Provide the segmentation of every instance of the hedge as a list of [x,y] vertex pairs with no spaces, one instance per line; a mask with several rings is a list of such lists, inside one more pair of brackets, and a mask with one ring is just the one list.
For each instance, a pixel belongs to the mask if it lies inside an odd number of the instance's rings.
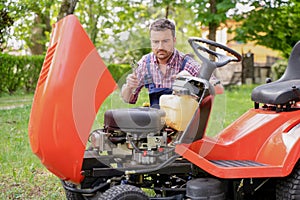
[[36,88],[36,83],[38,79],[40,70],[45,56],[15,56],[7,54],[0,54],[0,75],[1,79],[0,84],[0,93],[12,93],[19,90],[24,90],[28,92],[34,91],[35,86]]
[[124,82],[126,77],[125,77],[130,70],[131,70],[131,66],[128,64],[108,64],[108,69],[112,75],[115,81],[120,83]]
[[[1,79],[0,84],[0,93],[7,93],[11,94],[17,91],[34,92],[39,75],[44,59],[44,55],[36,56],[38,55],[30,56],[18,56],[0,53],[0,75]],[[129,64],[109,64],[108,68],[116,82],[117,82],[131,69]]]

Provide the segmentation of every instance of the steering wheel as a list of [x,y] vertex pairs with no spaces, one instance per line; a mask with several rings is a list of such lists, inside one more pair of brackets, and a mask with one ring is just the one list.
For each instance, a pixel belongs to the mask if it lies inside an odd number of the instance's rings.
[[[208,80],[209,80],[214,70],[227,64],[230,62],[238,62],[242,60],[242,56],[238,53],[232,49],[228,47],[211,40],[196,37],[192,37],[188,40],[195,53],[203,63],[199,73],[198,77]],[[217,47],[227,52],[232,55],[224,55],[210,49],[202,45],[199,45],[202,43],[207,44],[212,46]],[[205,52],[216,57],[217,59],[216,61],[212,61],[208,59],[201,55],[200,51]]]

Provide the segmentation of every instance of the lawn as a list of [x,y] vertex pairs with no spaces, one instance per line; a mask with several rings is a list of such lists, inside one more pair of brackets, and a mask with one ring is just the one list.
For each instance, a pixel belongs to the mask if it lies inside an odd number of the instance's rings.
[[[17,95],[0,97],[0,147],[2,150],[0,153],[0,199],[65,199],[63,188],[61,187],[59,179],[53,175],[41,164],[39,160],[31,151],[29,143],[27,130],[33,95],[25,95],[19,94]],[[244,112],[254,105],[250,100],[251,89],[255,86],[235,86],[226,91],[225,94],[216,97],[216,103],[213,109],[213,114],[211,120],[214,125],[210,127],[211,135],[218,131],[212,128],[213,127],[221,130],[225,126],[229,124]],[[104,103],[98,114],[93,127],[101,127],[103,120],[102,118],[104,110],[111,108],[129,106],[121,101],[118,93],[116,92]],[[138,103],[139,105],[148,98],[144,94]]]
[[[30,102],[26,101],[22,106],[18,102],[24,98],[15,96],[10,99],[7,97],[3,99],[0,98],[1,105],[6,101],[5,106],[0,108],[0,138],[1,136],[0,147],[2,150],[0,153],[0,199],[64,199],[64,194],[58,179],[46,170],[40,163],[36,156],[32,154],[29,144],[27,128],[28,124],[30,109]],[[17,105],[12,104],[15,99]]]

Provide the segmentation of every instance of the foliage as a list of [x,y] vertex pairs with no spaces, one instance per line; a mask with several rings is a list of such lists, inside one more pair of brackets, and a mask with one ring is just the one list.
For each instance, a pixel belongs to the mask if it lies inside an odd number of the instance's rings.
[[2,52],[6,47],[8,37],[10,28],[12,25],[14,21],[9,12],[6,6],[5,5],[4,0],[0,0],[1,4],[0,5],[0,52]]
[[26,92],[30,92],[34,91],[39,75],[40,70],[45,56],[14,56],[6,54],[0,54],[0,61],[1,59],[0,68],[0,74],[1,78],[0,87],[0,93],[6,92],[11,93],[15,92],[18,90],[25,90]]
[[97,0],[88,0],[83,2],[79,1],[77,9],[75,11],[75,15],[77,15],[84,28],[87,32],[94,44],[100,52],[100,53],[107,62],[125,63],[128,52],[141,47],[137,46],[144,43],[145,28],[149,22],[147,22],[150,17],[147,7],[141,0],[136,1],[126,0],[119,1]]
[[29,47],[31,54],[41,54],[45,53],[46,49],[46,44],[49,40],[49,36],[51,31],[51,25],[53,22],[53,16],[57,15],[58,6],[57,1],[47,0],[39,1],[23,0],[19,0],[15,2],[12,0],[7,0],[7,2],[11,2],[7,8],[10,14],[14,15],[14,28],[12,33],[15,40],[22,41],[24,42],[22,48],[28,50]]
[[296,0],[283,1],[281,0],[274,1],[260,1],[260,3],[257,1],[250,1],[253,8],[252,10],[236,18],[242,24],[235,30],[236,36],[234,39],[242,42],[253,41],[260,45],[268,47],[274,50],[278,50],[282,53],[285,58],[288,58],[292,48],[300,38],[299,32],[300,26],[299,22],[300,18],[299,11],[300,13],[300,2]]
[[[92,41],[108,63],[128,63],[130,60],[140,58],[143,54],[149,50],[148,27],[150,23],[156,18],[166,17],[176,22],[177,28],[178,38],[184,38],[188,36],[200,36],[200,26],[209,26],[210,35],[209,38],[215,40],[215,33],[219,25],[232,16],[228,16],[228,11],[233,9],[238,2],[253,6],[253,10],[247,13],[234,13],[240,17],[235,18],[241,21],[241,26],[237,30],[236,39],[244,42],[257,40],[257,43],[273,49],[282,51],[285,55],[290,53],[291,48],[300,37],[297,31],[299,28],[299,11],[300,3],[295,0],[285,1],[280,0],[272,1],[258,1],[254,0],[250,1],[236,0],[191,0],[181,1],[159,0],[147,2],[140,0],[123,0],[119,1],[99,0],[88,0],[84,1],[78,1],[77,6],[74,12],[89,35]],[[51,24],[55,23],[58,14],[63,2],[76,2],[76,0],[54,1],[46,0],[40,1],[20,0],[16,2],[12,0],[0,0],[4,2],[5,10],[9,16],[13,16],[14,23],[11,37],[25,41],[23,48],[30,48],[33,54],[40,54],[45,52],[46,47],[51,30]],[[183,42],[177,42],[180,48],[185,48],[186,44],[186,39],[182,39]],[[267,27],[264,22],[268,22]],[[8,36],[6,30],[6,39]]]
[[[150,43],[148,36],[148,27],[153,19],[163,17],[167,9],[160,9],[161,6],[170,8],[169,17],[176,22],[178,31],[183,35],[191,31],[193,36],[199,31],[199,27],[194,25],[192,13],[188,8],[183,6],[183,3],[178,3],[170,1],[153,2],[147,4],[141,0],[134,1],[130,0],[115,1],[101,0],[78,1],[74,14],[79,17],[78,18],[94,44],[107,62],[124,63],[128,62],[133,59],[138,59],[144,54],[149,52]],[[14,35],[16,39],[25,41],[25,47],[30,47],[32,53],[36,49],[36,53],[40,52],[41,44],[44,52],[51,31],[50,25],[56,22],[55,18],[58,14],[59,8],[63,6],[58,0],[52,1],[46,0],[39,2],[35,2],[27,0],[20,0],[9,7],[9,12],[14,15],[16,21],[14,24]],[[187,17],[184,21],[182,17],[183,13]],[[6,0],[7,3],[12,0]]]
[[235,7],[236,1],[228,0],[218,0],[214,1],[216,3],[216,10],[214,11],[210,10],[212,9],[212,3],[213,1],[209,0],[193,0],[195,1],[191,1],[191,6],[195,13],[196,20],[197,22],[201,22],[202,25],[209,26],[209,24],[216,24],[220,25],[220,23],[224,23],[228,18],[227,14],[226,16],[227,11]]
[[131,66],[128,64],[109,64],[107,67],[116,82],[120,81],[126,73],[127,73],[131,70]]
[[212,40],[216,41],[216,32],[221,23],[225,23],[228,18],[227,13],[229,10],[234,8],[236,4],[237,0],[194,0],[189,2],[189,4],[195,14],[195,22],[199,23],[202,25],[200,26],[205,26],[209,28],[209,33],[208,38]]
[[[44,56],[36,56],[38,55],[30,56],[15,56],[7,54],[0,54],[0,61],[1,59],[0,68],[0,75],[2,78],[0,84],[0,94],[7,93],[13,93],[17,91],[34,92],[36,85],[44,59]],[[107,66],[115,81],[121,80],[123,76],[131,70],[131,66],[128,64],[108,64]]]
[[284,73],[288,64],[288,61],[286,60],[280,60],[276,62],[276,63],[271,66],[272,76],[273,81],[279,79]]

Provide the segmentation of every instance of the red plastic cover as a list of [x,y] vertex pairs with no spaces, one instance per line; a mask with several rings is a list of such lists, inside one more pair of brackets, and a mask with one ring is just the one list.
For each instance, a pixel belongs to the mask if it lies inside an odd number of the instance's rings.
[[29,122],[29,135],[32,151],[40,158],[42,163],[53,173],[61,179],[68,180],[78,183],[83,179],[81,171],[84,153],[90,130],[95,119],[98,110],[100,106],[109,94],[117,88],[116,84],[91,41],[75,16],[69,15],[54,25],[49,46],[40,75],[36,89]]

